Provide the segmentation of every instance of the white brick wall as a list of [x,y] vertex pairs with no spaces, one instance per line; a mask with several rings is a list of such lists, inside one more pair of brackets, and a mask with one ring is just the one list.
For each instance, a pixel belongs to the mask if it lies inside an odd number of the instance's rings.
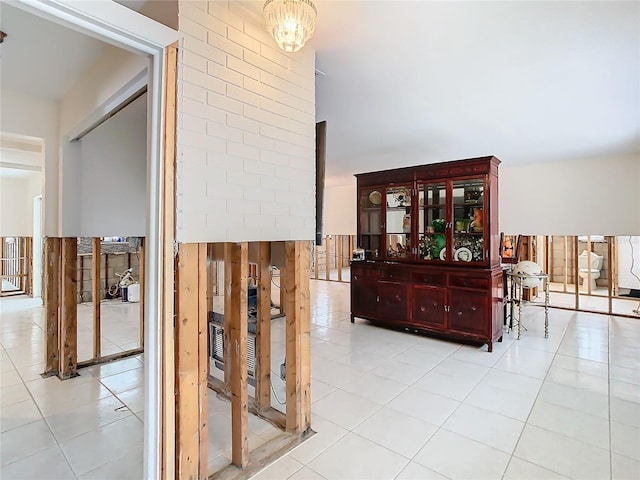
[[233,1],[195,1],[179,0],[179,30],[184,36],[179,55],[177,167],[177,237],[180,242],[204,242],[276,240],[310,240],[314,238],[315,223],[315,53],[308,45],[294,55],[281,52],[261,24],[262,20]]

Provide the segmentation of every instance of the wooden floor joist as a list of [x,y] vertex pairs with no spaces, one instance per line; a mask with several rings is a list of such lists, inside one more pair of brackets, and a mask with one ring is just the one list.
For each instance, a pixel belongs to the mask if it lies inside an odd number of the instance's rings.
[[[249,458],[248,431],[247,340],[248,320],[247,304],[248,288],[248,243],[225,243],[224,248],[225,274],[225,307],[224,314],[225,348],[224,354],[225,362],[225,371],[228,375],[225,380],[230,389],[231,396],[232,430],[232,463],[239,468],[244,468],[248,464]],[[227,293],[229,297],[227,302]]]
[[310,360],[310,298],[309,275],[310,243],[305,241],[286,241],[285,246],[285,253],[286,275],[284,283],[286,291],[286,430],[291,433],[302,433],[311,427],[311,383]]
[[62,379],[67,379],[77,375],[77,293],[78,289],[77,278],[77,238],[73,237],[66,237],[62,239],[61,248],[62,278],[62,295],[59,336],[60,348],[60,366],[58,376]]
[[267,408],[271,406],[271,389],[270,385],[271,379],[271,280],[270,271],[271,249],[270,242],[260,242],[258,246],[258,263],[257,267],[258,275],[256,338],[256,374],[255,397],[259,408]]
[[61,273],[60,269],[61,257],[61,238],[49,237],[44,238],[44,269],[43,273],[44,281],[43,295],[45,316],[45,366],[43,376],[56,375],[59,369],[60,355],[59,334],[59,321],[60,289]]
[[176,377],[175,381],[176,395],[176,478],[187,480],[196,480],[207,477],[207,400],[206,297],[206,244],[179,244],[176,274],[176,297],[175,302],[176,314],[175,333]]

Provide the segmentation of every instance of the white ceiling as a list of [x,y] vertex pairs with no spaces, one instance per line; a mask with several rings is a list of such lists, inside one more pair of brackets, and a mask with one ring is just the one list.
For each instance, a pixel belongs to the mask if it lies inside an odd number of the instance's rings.
[[0,46],[0,78],[2,87],[31,95],[57,100],[63,97],[81,76],[96,60],[107,44],[95,39],[23,11],[2,1],[0,5],[0,29],[8,35]]
[[[640,2],[569,2],[345,1],[317,0],[318,24],[309,45],[316,50],[317,68],[327,74],[316,79],[317,120],[327,120],[327,184],[351,183],[353,173],[484,155],[497,155],[505,165],[640,154]],[[2,2],[1,27],[9,35],[0,48],[3,87],[59,99],[93,61],[105,44],[24,13]],[[261,12],[263,0],[241,2],[253,12]],[[120,0],[130,8],[139,9],[142,0]]]

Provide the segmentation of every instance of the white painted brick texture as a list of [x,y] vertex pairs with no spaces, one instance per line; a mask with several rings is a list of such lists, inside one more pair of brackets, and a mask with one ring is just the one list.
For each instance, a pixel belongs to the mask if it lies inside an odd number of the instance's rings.
[[178,59],[177,220],[177,239],[182,242],[313,240],[315,227],[315,52],[307,46],[295,54],[283,53],[261,25],[261,19],[234,1],[195,1],[179,0],[179,29],[183,37]]

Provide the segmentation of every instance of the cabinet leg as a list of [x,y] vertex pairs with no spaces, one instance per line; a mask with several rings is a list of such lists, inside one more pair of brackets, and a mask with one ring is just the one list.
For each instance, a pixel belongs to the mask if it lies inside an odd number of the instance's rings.
[[502,342],[503,340],[503,336],[501,336],[498,340],[498,342]]
[[354,323],[355,322],[355,318],[353,314],[352,313],[350,317],[351,323]]
[[492,341],[489,341],[488,344],[488,351],[490,354],[493,350],[493,348]]

